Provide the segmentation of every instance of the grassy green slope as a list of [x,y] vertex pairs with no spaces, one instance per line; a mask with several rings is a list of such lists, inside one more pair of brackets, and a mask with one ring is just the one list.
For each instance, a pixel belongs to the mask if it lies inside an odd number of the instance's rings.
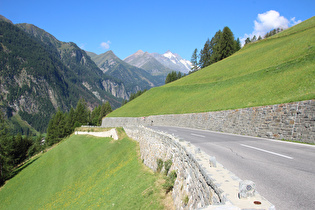
[[144,170],[142,165],[137,156],[136,143],[127,138],[117,141],[111,142],[111,138],[101,138],[82,136],[72,136],[33,162],[7,183],[0,191],[0,209],[63,209],[67,208],[74,209],[146,209],[150,208],[155,209],[162,209],[158,198],[158,193],[154,186],[157,177]]
[[267,105],[311,99],[315,99],[315,16],[272,37],[248,45],[233,55],[225,59],[199,71],[174,82],[158,88],[154,88],[110,114],[109,117],[120,116],[143,116],[163,114],[169,114],[192,113],[223,110]]

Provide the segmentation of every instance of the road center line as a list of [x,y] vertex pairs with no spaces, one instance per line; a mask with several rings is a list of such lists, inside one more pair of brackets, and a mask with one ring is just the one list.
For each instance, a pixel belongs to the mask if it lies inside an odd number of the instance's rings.
[[199,137],[205,138],[205,136],[197,134],[191,133],[191,135]]
[[266,150],[251,146],[243,144],[239,144],[242,146],[246,147],[260,151],[268,153],[282,157],[290,159],[293,159],[293,157],[291,157],[277,153]]

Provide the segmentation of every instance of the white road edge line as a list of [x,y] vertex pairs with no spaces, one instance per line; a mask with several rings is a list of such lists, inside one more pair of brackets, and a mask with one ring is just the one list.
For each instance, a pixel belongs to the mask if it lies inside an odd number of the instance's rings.
[[239,144],[242,146],[246,147],[260,151],[268,153],[282,157],[290,159],[293,159],[293,157],[288,156],[273,152],[266,150],[251,146],[243,144]]
[[193,128],[182,127],[174,126],[169,126],[167,127],[171,127],[179,129],[193,130],[205,132],[212,133],[222,134],[225,135],[236,136],[248,138],[251,138],[263,140],[270,141],[278,143],[290,144],[298,146],[303,146],[315,148],[315,145],[308,144],[304,144],[297,142],[293,142],[278,140],[265,138],[261,137],[257,137],[244,135],[228,133],[221,132],[215,131],[205,130]]
[[197,134],[191,133],[191,135],[199,137],[205,138],[205,136]]

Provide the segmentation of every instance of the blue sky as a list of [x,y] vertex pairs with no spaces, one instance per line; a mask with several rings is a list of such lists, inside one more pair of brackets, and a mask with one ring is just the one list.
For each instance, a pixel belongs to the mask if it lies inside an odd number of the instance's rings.
[[121,60],[140,49],[144,51],[162,53],[170,50],[189,60],[195,48],[201,49],[208,38],[213,37],[216,31],[227,26],[231,29],[235,37],[243,39],[248,35],[259,34],[276,24],[288,27],[314,16],[315,0],[285,1],[269,0],[260,1],[252,0],[225,1],[199,0],[154,0],[105,0],[101,1],[91,0],[53,0],[0,0],[0,14],[9,19],[14,23],[31,23],[54,35],[58,40],[67,42],[72,41],[85,50],[100,54],[112,50]]

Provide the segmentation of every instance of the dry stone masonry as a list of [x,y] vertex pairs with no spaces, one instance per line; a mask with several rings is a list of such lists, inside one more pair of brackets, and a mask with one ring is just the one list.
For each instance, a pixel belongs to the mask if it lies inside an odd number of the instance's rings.
[[146,126],[154,125],[159,126],[170,126],[187,127],[214,131],[260,137],[275,139],[293,140],[310,143],[315,143],[315,100],[307,100],[309,101],[304,101],[266,106],[254,107],[241,109],[221,111],[203,113],[162,115],[145,117],[131,118],[127,117],[115,118],[104,118],[101,126],[110,127],[120,127],[128,125],[132,125],[137,126],[141,125]]
[[[124,127],[127,135],[139,142],[140,148],[140,154],[144,164],[156,171],[158,167],[158,160],[162,159],[163,161],[172,160],[172,165],[169,172],[176,170],[177,176],[172,193],[173,198],[176,209],[198,209],[202,208],[211,209],[262,209],[275,210],[274,206],[270,203],[257,192],[255,190],[255,184],[250,181],[242,181],[232,173],[226,169],[214,159],[199,149],[187,142],[165,133],[156,131],[145,127]],[[258,201],[259,205],[256,204]]]
[[177,175],[172,194],[175,205],[177,209],[196,209],[200,208],[213,209],[221,209],[221,207],[229,209],[267,209],[272,210],[276,208],[262,197],[259,193],[255,191],[255,183],[247,180],[241,180],[216,161],[215,157],[211,157],[199,149],[187,142],[165,133],[155,131],[143,126],[171,126],[186,127],[253,136],[277,139],[297,140],[302,142],[315,143],[315,100],[309,100],[291,103],[223,111],[202,113],[169,115],[164,115],[134,118],[130,117],[104,118],[102,122],[102,127],[123,127],[128,135],[139,142],[141,157],[145,165],[149,166],[152,170],[157,171],[157,159],[168,160],[172,160],[172,165],[170,171],[175,170]]

